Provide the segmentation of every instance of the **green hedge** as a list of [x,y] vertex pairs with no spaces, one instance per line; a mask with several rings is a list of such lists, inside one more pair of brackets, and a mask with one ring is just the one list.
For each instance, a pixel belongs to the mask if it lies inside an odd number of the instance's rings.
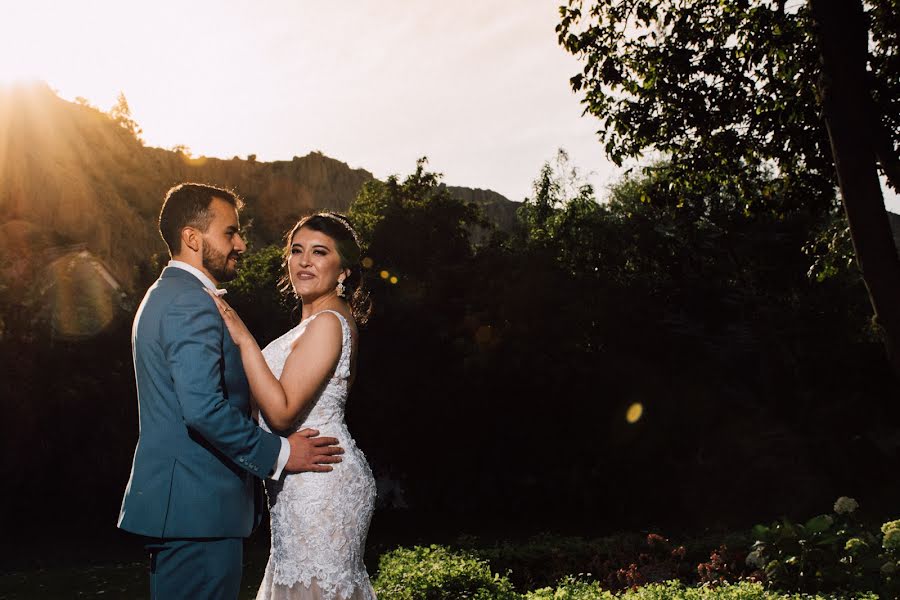
[[552,587],[547,587],[524,593],[517,593],[507,575],[493,573],[488,562],[467,551],[454,551],[444,546],[432,545],[428,547],[399,548],[382,555],[374,587],[380,600],[641,600],[879,600],[875,593],[864,593],[847,595],[795,594],[766,590],[761,584],[746,582],[732,584],[689,586],[676,581],[647,585],[619,592],[604,591],[598,582],[571,576],[565,577]]
[[428,547],[399,548],[382,556],[379,561],[379,570],[374,586],[380,600],[449,600],[462,599],[485,600],[515,600],[519,598],[508,578],[491,572],[488,562],[466,552],[454,552],[443,546],[432,545]]
[[651,584],[634,589],[616,593],[602,590],[597,582],[580,580],[571,576],[561,582],[554,588],[545,588],[528,593],[524,596],[526,600],[838,600],[879,600],[876,594],[865,594],[849,596],[790,594],[765,590],[761,584],[749,582],[711,586],[688,587],[679,582],[669,582],[661,584]]

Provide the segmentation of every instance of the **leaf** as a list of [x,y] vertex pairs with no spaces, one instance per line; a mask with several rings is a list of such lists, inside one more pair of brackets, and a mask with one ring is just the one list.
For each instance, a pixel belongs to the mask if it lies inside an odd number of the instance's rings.
[[757,540],[762,540],[770,535],[770,528],[762,524],[758,524],[753,527],[752,531]]
[[824,514],[812,518],[806,522],[804,526],[809,534],[817,534],[828,530],[833,523],[833,519],[829,516]]

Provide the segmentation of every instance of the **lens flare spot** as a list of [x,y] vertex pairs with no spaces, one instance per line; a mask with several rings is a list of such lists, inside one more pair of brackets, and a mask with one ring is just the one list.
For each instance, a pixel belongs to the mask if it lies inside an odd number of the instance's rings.
[[628,408],[626,412],[626,421],[631,424],[638,422],[642,417],[644,409],[642,403],[632,403]]
[[398,277],[396,276],[391,276],[389,280],[391,284],[397,284],[398,282]]
[[87,251],[83,250],[69,253],[53,261],[48,268],[49,293],[48,298],[53,328],[58,335],[68,338],[83,338],[98,334],[110,324],[114,318],[121,295],[119,284],[102,264]]
[[372,267],[374,263],[373,259],[369,257],[364,257],[361,262],[361,263],[363,267],[364,268],[368,269]]
[[390,275],[389,271],[383,270],[380,273],[380,277],[383,279],[387,279]]

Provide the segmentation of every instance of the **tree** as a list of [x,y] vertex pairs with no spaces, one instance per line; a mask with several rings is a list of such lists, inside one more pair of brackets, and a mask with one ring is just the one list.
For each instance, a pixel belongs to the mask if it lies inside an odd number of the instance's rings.
[[416,170],[402,181],[395,175],[383,182],[375,180],[366,183],[350,207],[349,215],[375,263],[418,278],[430,277],[449,266],[459,265],[472,256],[471,227],[487,225],[477,206],[455,198],[441,182],[442,174],[426,171],[427,158],[417,160]]
[[577,168],[571,165],[566,150],[559,148],[554,163],[548,161],[544,163],[537,178],[533,183],[533,197],[526,198],[518,210],[518,218],[525,228],[527,237],[533,240],[543,240],[548,241],[556,235],[560,217],[568,212],[557,209],[571,209],[574,202],[582,209],[592,210],[598,208],[592,185],[586,182]]
[[189,158],[192,156],[192,152],[189,146],[182,144],[176,144],[169,149],[172,151],[181,154]]
[[76,104],[86,107],[96,109],[96,107],[86,98],[82,96],[76,96],[74,100]]
[[107,114],[118,124],[134,136],[138,141],[142,141],[141,138],[142,130],[136,121],[132,117],[130,107],[123,92],[120,92],[115,103]]
[[866,282],[877,323],[883,329],[886,347],[895,372],[900,376],[900,312],[897,308],[900,297],[900,261],[885,210],[875,161],[880,162],[887,177],[896,188],[900,183],[896,178],[896,154],[886,141],[880,121],[871,116],[877,114],[877,105],[868,81],[867,66],[869,38],[866,17],[861,0],[851,1],[809,0],[820,50],[822,70],[819,83],[819,90],[837,176],[858,264]]
[[[897,190],[896,159],[900,145],[898,65],[897,0],[859,0],[795,5],[782,0],[698,1],[689,2],[638,0],[571,0],[560,8],[559,41],[569,52],[586,61],[582,71],[571,79],[573,89],[584,93],[585,110],[601,119],[600,135],[609,156],[618,164],[655,150],[670,158],[669,167],[678,175],[671,184],[678,194],[713,185],[734,189],[739,197],[756,197],[762,204],[746,205],[749,211],[766,210],[784,214],[799,210],[819,215],[824,223],[837,208],[834,186],[840,179],[843,199],[860,266],[892,365],[900,377],[900,283],[900,266],[893,245],[886,245],[887,219],[877,182],[874,158],[853,168],[861,179],[839,178],[832,150],[854,153],[846,140],[835,145],[835,119],[850,113],[864,117],[861,133],[864,157],[878,157],[878,166]],[[828,52],[849,40],[856,44],[851,63],[838,83],[834,55]],[[750,193],[761,172],[769,172],[779,189],[769,200]],[[847,93],[838,113],[827,105],[837,86],[860,93]],[[844,29],[826,28],[822,19],[841,24]]]

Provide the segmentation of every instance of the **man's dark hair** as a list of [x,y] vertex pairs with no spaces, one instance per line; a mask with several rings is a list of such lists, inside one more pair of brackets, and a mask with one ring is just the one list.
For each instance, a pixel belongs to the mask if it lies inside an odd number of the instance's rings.
[[159,218],[159,230],[163,239],[167,245],[171,257],[181,252],[181,232],[184,227],[193,227],[205,233],[213,217],[213,213],[209,208],[213,198],[220,198],[240,210],[243,205],[242,200],[233,192],[225,189],[203,184],[191,183],[182,183],[171,188],[167,193],[163,203]]

